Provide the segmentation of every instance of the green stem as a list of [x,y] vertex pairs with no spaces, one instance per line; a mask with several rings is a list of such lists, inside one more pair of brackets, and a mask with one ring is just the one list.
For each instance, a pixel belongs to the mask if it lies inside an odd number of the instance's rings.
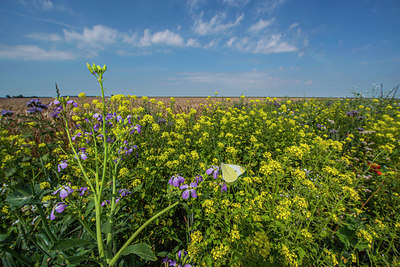
[[96,197],[95,198],[95,204],[96,222],[96,234],[97,238],[96,238],[98,246],[99,254],[100,258],[103,259],[104,259],[104,247],[102,238],[101,227],[101,206],[99,200],[100,202],[100,196]]
[[129,246],[139,233],[153,221],[171,209],[180,204],[180,201],[178,201],[164,209],[155,215],[151,218],[138,229],[128,240],[121,248],[111,260],[109,263],[109,266],[113,266],[116,262],[125,248]]

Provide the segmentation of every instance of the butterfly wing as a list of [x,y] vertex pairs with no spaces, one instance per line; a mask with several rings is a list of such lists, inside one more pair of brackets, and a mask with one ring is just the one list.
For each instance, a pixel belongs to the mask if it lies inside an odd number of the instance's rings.
[[239,176],[245,172],[245,169],[242,167],[238,165],[229,164],[225,164],[228,166],[235,170],[235,171],[237,174]]
[[225,181],[229,183],[231,183],[237,180],[240,175],[245,172],[245,169],[242,167],[238,165],[226,164],[222,163],[221,166],[222,172],[222,176]]

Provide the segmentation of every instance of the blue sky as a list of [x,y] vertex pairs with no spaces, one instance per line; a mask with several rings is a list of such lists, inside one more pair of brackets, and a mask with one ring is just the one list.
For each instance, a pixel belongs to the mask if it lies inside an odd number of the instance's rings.
[[367,94],[375,84],[382,84],[387,91],[400,83],[400,0],[353,0],[349,1],[305,0],[161,0],[125,1],[89,0],[85,1],[69,0],[2,0],[0,11],[0,96],[22,94],[26,96],[55,96],[55,85],[56,81],[63,95],[76,95],[83,91],[89,95],[100,95],[96,79],[86,70],[86,62],[107,65],[105,86],[108,94],[122,94],[156,96],[208,96],[217,91],[222,96],[336,96],[351,96],[354,90]]

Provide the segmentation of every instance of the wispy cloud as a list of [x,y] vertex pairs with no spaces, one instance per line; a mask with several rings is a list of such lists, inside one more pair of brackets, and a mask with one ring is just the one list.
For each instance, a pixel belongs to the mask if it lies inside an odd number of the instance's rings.
[[37,40],[46,41],[53,41],[51,42],[61,41],[63,39],[60,35],[56,34],[37,33],[36,33],[32,33],[25,35],[26,37]]
[[199,17],[195,19],[194,26],[194,30],[197,34],[201,35],[205,35],[211,33],[215,34],[229,29],[236,26],[243,20],[244,16],[244,14],[242,14],[236,18],[234,22],[223,23],[226,17],[226,13],[219,13],[217,14],[208,21],[203,21],[203,17],[204,13],[202,12]]
[[357,47],[353,49],[353,52],[363,52],[370,48],[371,46],[370,42],[369,44],[365,45],[361,47]]
[[110,44],[115,42],[117,38],[118,34],[118,30],[114,29],[101,25],[95,25],[92,29],[85,27],[82,33],[80,33],[73,31],[63,30],[65,40],[69,42],[77,42],[79,47],[95,47],[102,48],[106,44]]
[[46,11],[52,11],[54,9],[54,5],[53,5],[52,1],[48,0],[34,0],[33,3],[36,7]]
[[148,29],[147,28],[144,32],[143,37],[141,37],[139,41],[136,45],[141,46],[149,46],[153,44],[163,45],[178,46],[184,46],[184,40],[179,34],[169,31],[168,29],[164,31],[160,31],[153,34],[150,33],[152,32]]
[[230,6],[241,7],[243,7],[247,5],[250,1],[251,0],[223,0],[224,3]]
[[277,8],[282,5],[287,1],[285,0],[265,0],[267,1],[262,1],[257,9],[257,13],[271,13]]
[[189,13],[193,13],[198,7],[201,3],[205,2],[205,0],[187,0],[186,3],[189,9]]
[[293,52],[299,50],[296,46],[288,44],[288,43],[282,40],[281,34],[274,34],[269,37],[264,37],[260,39],[254,39],[250,40],[248,37],[240,38],[232,37],[227,43],[226,41],[226,46],[230,47],[235,48],[243,52],[248,52],[256,54],[266,54],[288,52]]
[[[52,0],[32,0],[33,6],[37,9],[44,11],[51,12],[56,11],[60,12],[64,12],[68,13],[73,16],[76,15],[75,11],[71,9],[71,8],[61,4],[54,4]],[[26,2],[27,1],[19,1],[19,3],[27,7],[28,6]]]
[[258,22],[252,25],[251,26],[249,29],[250,32],[258,32],[263,29],[267,27],[273,23],[274,21],[274,19],[266,20],[260,19]]
[[46,50],[34,45],[24,45],[10,46],[0,45],[0,58],[7,59],[12,59],[35,60],[68,60],[76,58],[75,54],[70,52],[58,50]]
[[309,79],[303,83],[306,85],[310,85],[313,84],[313,81],[310,79]]
[[200,48],[201,46],[201,45],[197,39],[189,38],[186,44],[187,47],[193,47]]

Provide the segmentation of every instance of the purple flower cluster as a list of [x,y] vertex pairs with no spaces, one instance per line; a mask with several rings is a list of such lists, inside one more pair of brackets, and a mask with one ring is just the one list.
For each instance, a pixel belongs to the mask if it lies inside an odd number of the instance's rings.
[[[51,194],[54,195],[59,194],[60,198],[63,200],[75,191],[70,187],[72,186],[67,185],[63,185],[54,192]],[[55,215],[55,211],[58,213],[62,213],[68,205],[63,202],[60,202],[56,204],[51,213],[50,218],[52,220],[56,219]],[[80,191],[79,196],[89,195],[89,191],[87,187],[82,187],[78,190]]]
[[68,160],[63,160],[58,166],[58,172],[61,172],[61,170],[66,168],[68,166],[67,161]]
[[209,176],[210,175],[212,174],[214,179],[218,179],[217,178],[219,174],[219,167],[214,165],[212,167],[206,170],[206,172]]
[[27,110],[28,113],[32,114],[37,113],[41,113],[43,110],[48,108],[48,106],[44,104],[42,104],[40,99],[31,99],[27,104],[28,109]]
[[355,110],[353,110],[346,113],[349,117],[354,117],[358,115],[359,113],[359,111]]
[[49,115],[54,118],[59,118],[59,116],[58,116],[63,109],[62,105],[60,105],[61,103],[59,100],[55,99],[54,101],[49,104],[49,106],[55,106],[52,110],[53,112]]
[[[178,261],[170,259],[167,257],[163,259],[163,264],[164,262],[165,266],[169,266],[186,267],[192,267],[192,265],[188,263],[185,263],[186,260],[185,259],[188,254],[188,252],[181,250],[179,250],[176,255]],[[183,263],[178,263],[181,262]]]
[[13,111],[9,110],[2,110],[1,114],[0,115],[4,117],[7,116],[11,116],[13,113]]
[[[120,188],[119,193],[121,196],[115,199],[115,203],[118,203],[121,199],[122,198],[127,196],[132,193],[132,192],[127,189],[121,189]],[[102,202],[101,206],[111,205],[111,201],[110,200],[106,200]]]
[[195,179],[197,181],[195,182],[190,183],[190,185],[186,184],[182,184],[186,181],[185,180],[182,176],[178,175],[173,175],[168,182],[171,185],[175,187],[179,187],[179,189],[187,189],[183,191],[182,196],[183,199],[187,199],[191,196],[193,198],[197,198],[197,194],[196,189],[198,185],[199,182],[203,181],[203,180],[202,176],[198,175],[197,175]]

